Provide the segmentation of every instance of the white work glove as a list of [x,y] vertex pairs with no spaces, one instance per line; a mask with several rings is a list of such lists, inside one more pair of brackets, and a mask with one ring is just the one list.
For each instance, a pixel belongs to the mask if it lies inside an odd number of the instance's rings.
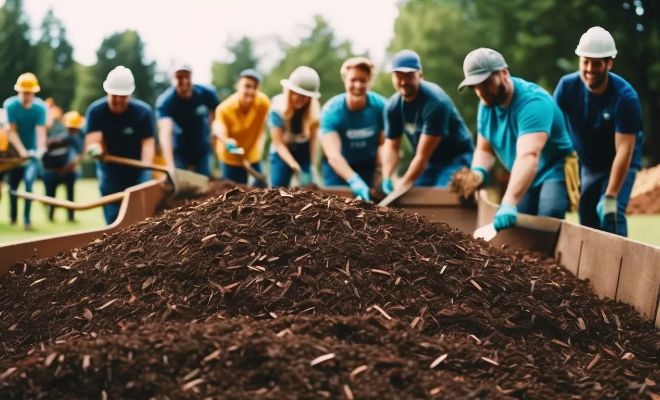
[[87,147],[86,152],[89,156],[95,158],[99,157],[103,154],[103,150],[101,144],[99,143],[92,143]]

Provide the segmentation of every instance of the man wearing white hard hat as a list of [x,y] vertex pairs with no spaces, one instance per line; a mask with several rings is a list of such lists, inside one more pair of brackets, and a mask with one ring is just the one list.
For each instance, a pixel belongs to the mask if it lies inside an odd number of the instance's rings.
[[563,76],[555,89],[554,97],[567,119],[570,134],[580,160],[581,190],[579,213],[581,224],[627,237],[627,226],[625,210],[629,201],[636,173],[641,166],[641,151],[643,134],[640,98],[634,88],[620,76],[611,72],[617,51],[613,37],[608,31],[600,27],[592,27],[581,37],[575,52],[579,57],[579,71]]
[[312,163],[312,156],[316,141],[320,118],[320,105],[318,99],[320,95],[320,79],[316,71],[306,66],[300,66],[293,71],[288,79],[284,79],[280,82],[283,87],[283,93],[275,96],[271,102],[271,110],[269,114],[269,123],[272,141],[270,149],[270,160],[271,184],[275,187],[288,187],[293,174],[296,172],[300,186],[305,186],[312,183],[311,167]]
[[172,86],[159,96],[156,103],[156,111],[158,122],[160,144],[167,167],[171,169],[175,167],[183,169],[191,169],[198,173],[209,176],[211,172],[210,162],[211,152],[211,141],[210,128],[213,118],[213,111],[219,103],[219,98],[213,89],[192,82],[192,68],[186,64],[180,64],[175,68],[172,78]]
[[[108,95],[93,102],[86,111],[86,132],[85,143],[88,154],[97,157],[104,153],[139,160],[152,164],[155,151],[155,120],[152,110],[146,103],[131,97],[135,89],[134,77],[129,68],[118,66],[109,72],[102,86]],[[150,177],[150,171],[121,165],[109,164],[97,161],[97,176],[99,180],[101,194],[106,195],[122,191],[131,186],[147,181]],[[111,224],[118,215],[120,203],[104,205],[104,215],[107,223]]]
[[[47,137],[46,129],[47,109],[44,101],[35,95],[41,90],[37,78],[34,74],[28,72],[20,75],[14,85],[17,95],[9,98],[3,103],[6,111],[8,124],[8,137],[10,142],[21,157],[29,157],[29,161],[24,165],[9,172],[9,186],[12,191],[17,189],[21,181],[25,182],[26,192],[32,192],[32,187],[39,174],[41,156],[45,153]],[[30,215],[31,204],[30,200],[25,200],[23,222],[26,230],[32,230]],[[10,194],[10,216],[12,224],[16,224],[18,211],[17,206],[17,197]]]

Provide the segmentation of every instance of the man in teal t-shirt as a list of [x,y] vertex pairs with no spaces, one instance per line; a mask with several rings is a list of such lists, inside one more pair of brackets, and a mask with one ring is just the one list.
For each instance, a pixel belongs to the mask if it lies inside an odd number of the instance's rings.
[[[28,72],[20,75],[14,87],[18,94],[4,101],[9,128],[8,135],[10,141],[21,157],[29,157],[29,161],[24,165],[9,172],[9,186],[12,191],[17,190],[21,181],[25,181],[25,188],[26,192],[32,192],[32,187],[39,174],[40,166],[40,159],[46,150],[47,133],[45,127],[47,112],[45,103],[39,98],[34,95],[41,90],[36,75]],[[17,204],[18,200],[16,196],[10,194],[10,216],[12,224],[16,224],[18,215]],[[24,211],[24,226],[27,231],[32,229],[30,216],[31,202],[26,199]]]
[[369,188],[372,187],[376,168],[376,163],[379,146],[383,139],[383,111],[387,100],[382,96],[368,90],[371,82],[373,66],[372,62],[364,57],[354,57],[345,61],[340,69],[346,92],[333,97],[323,107],[320,125],[321,131],[321,142],[324,151],[323,176],[325,186],[338,186],[348,184],[354,195],[366,201],[370,200]]
[[501,230],[515,225],[518,211],[530,214],[563,218],[569,206],[564,173],[565,158],[573,154],[573,148],[562,113],[549,93],[536,84],[511,76],[503,56],[495,50],[480,47],[466,55],[463,67],[465,78],[459,86],[459,91],[466,86],[473,88],[480,100],[477,123],[478,133],[477,143],[471,168],[481,181],[485,181],[494,163],[495,154],[512,175],[494,220],[494,229]]

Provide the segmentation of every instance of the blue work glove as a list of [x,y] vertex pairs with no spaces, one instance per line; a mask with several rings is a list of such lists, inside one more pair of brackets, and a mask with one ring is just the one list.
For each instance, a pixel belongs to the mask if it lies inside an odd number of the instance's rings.
[[298,178],[300,186],[307,186],[311,184],[312,182],[312,176],[310,172],[306,172],[301,170],[298,174]]
[[237,144],[233,141],[226,141],[225,144],[226,147],[228,152],[232,154],[239,154],[241,155],[245,153],[243,148],[237,146]]
[[394,187],[393,182],[391,178],[383,178],[381,185],[381,190],[387,195],[394,191]]
[[369,187],[363,179],[356,173],[347,181],[352,192],[356,197],[367,202],[371,200],[370,195]]
[[518,211],[516,206],[506,203],[501,204],[496,213],[493,222],[494,229],[498,231],[509,228],[515,225],[517,219],[517,215]]
[[613,213],[616,217],[617,207],[617,198],[613,196],[607,196],[603,194],[598,203],[596,209],[601,225],[601,227],[605,227],[606,223],[607,216]]

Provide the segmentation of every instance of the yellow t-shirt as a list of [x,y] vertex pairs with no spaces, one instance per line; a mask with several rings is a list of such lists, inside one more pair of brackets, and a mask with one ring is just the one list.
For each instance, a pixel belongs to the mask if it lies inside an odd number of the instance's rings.
[[[242,147],[245,151],[245,157],[251,164],[259,161],[261,157],[261,139],[263,135],[270,104],[268,97],[263,93],[258,91],[255,97],[254,103],[247,113],[243,113],[240,109],[238,96],[235,92],[217,107],[215,113],[215,119],[224,125],[228,137],[236,140],[237,146]],[[216,151],[221,161],[232,166],[242,166],[242,162],[240,156],[229,153],[225,148],[224,144],[218,141]]]

